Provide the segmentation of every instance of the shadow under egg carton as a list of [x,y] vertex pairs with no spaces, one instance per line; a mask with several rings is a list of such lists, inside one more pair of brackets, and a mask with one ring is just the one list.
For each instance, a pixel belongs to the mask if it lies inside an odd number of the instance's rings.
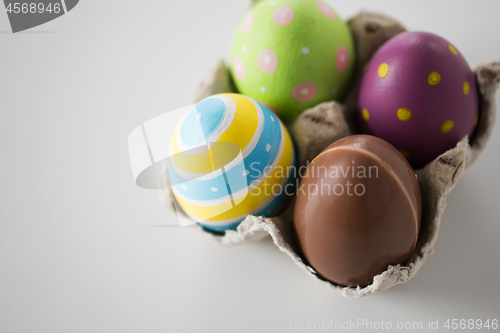
[[[476,129],[470,141],[466,136],[452,149],[448,150],[423,168],[416,171],[422,196],[422,216],[421,229],[415,250],[405,264],[389,266],[385,271],[374,277],[373,282],[364,288],[353,288],[336,285],[316,274],[315,270],[303,260],[295,237],[293,223],[294,197],[277,217],[267,218],[249,215],[235,230],[227,230],[224,235],[215,235],[209,232],[204,232],[224,245],[236,245],[258,240],[270,235],[278,248],[285,253],[311,276],[328,287],[340,290],[343,296],[355,298],[386,290],[398,284],[405,283],[416,274],[428,256],[433,253],[443,212],[446,206],[446,197],[462,176],[465,170],[478,156],[483,149],[490,135],[495,119],[495,106],[494,95],[500,80],[500,61],[477,67],[474,72],[478,84],[480,104],[480,113]],[[322,103],[303,112],[289,127],[297,148],[299,166],[305,165],[331,143],[341,138],[358,132],[355,117],[357,94],[362,75],[363,67],[373,54],[385,41],[406,30],[399,22],[386,16],[370,12],[362,12],[347,21],[357,49],[355,70],[349,93],[342,104],[334,101]],[[198,89],[194,101],[198,101],[213,94],[236,91],[225,63],[221,60]],[[169,194],[163,192],[163,202],[169,202]]]

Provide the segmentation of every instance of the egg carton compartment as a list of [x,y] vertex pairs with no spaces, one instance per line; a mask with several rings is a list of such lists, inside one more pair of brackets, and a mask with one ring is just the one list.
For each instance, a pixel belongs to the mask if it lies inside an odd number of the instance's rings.
[[[296,241],[293,223],[294,197],[289,202],[278,216],[270,218],[249,215],[235,230],[228,230],[223,234],[216,234],[199,227],[198,229],[217,241],[226,245],[237,245],[259,240],[271,236],[275,245],[312,277],[329,288],[338,289],[344,297],[355,298],[386,290],[396,285],[409,281],[418,271],[428,256],[432,254],[437,238],[442,215],[446,206],[446,197],[463,175],[464,171],[474,162],[484,148],[492,130],[495,118],[495,93],[500,81],[500,60],[477,67],[474,71],[478,87],[480,107],[478,122],[472,138],[464,137],[454,148],[447,151],[416,172],[422,196],[422,215],[421,228],[416,248],[406,263],[399,265],[391,265],[383,272],[375,276],[372,283],[365,287],[352,288],[337,285],[319,276],[312,267],[308,265],[300,255],[301,251]],[[304,166],[330,144],[343,137],[359,132],[355,118],[357,94],[362,76],[363,67],[378,48],[392,37],[406,30],[404,26],[395,20],[381,14],[363,11],[348,21],[356,49],[356,65],[349,92],[343,102],[324,102],[303,112],[288,128],[295,142],[299,166]],[[230,73],[222,59],[200,86],[195,96],[195,102],[217,93],[236,92]],[[172,209],[170,194],[166,191],[161,191],[160,195],[166,206]]]

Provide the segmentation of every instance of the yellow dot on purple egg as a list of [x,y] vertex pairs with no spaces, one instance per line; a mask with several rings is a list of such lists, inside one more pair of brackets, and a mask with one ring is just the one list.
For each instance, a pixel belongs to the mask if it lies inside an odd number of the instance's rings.
[[451,120],[449,120],[445,122],[441,125],[441,130],[443,133],[447,133],[451,131],[452,130],[454,126],[454,122]]
[[389,71],[389,67],[387,63],[383,63],[379,65],[378,71],[378,75],[380,78],[384,78],[388,75]]
[[365,121],[369,121],[370,117],[370,115],[367,109],[365,108],[363,108],[362,111],[362,117]]
[[399,150],[400,152],[405,158],[409,158],[410,154],[407,150],[401,149]]
[[448,48],[452,54],[454,54],[456,57],[458,54],[458,53],[456,49],[450,44],[448,44]]
[[405,108],[399,108],[397,111],[397,116],[399,120],[404,121],[408,121],[410,120],[412,116],[412,113],[409,109]]
[[469,81],[465,81],[463,84],[463,91],[464,95],[468,95],[470,91],[470,86],[468,82]]
[[439,73],[435,71],[432,71],[428,76],[428,83],[431,85],[436,85],[441,82],[441,77]]

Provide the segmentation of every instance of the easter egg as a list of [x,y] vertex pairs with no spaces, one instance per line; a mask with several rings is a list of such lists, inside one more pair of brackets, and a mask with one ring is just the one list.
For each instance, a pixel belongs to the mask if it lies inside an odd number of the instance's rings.
[[352,135],[336,141],[320,153],[308,166],[299,188],[294,213],[294,224],[298,241],[306,260],[320,276],[336,284],[350,287],[365,286],[371,283],[374,276],[386,270],[389,265],[404,264],[416,247],[421,221],[421,195],[415,173],[408,162],[399,151],[382,139],[367,135]]
[[256,4],[245,17],[236,31],[232,44],[231,55],[231,73],[238,92],[247,95],[268,105],[285,121],[290,121],[302,111],[323,101],[340,99],[346,91],[353,69],[355,56],[352,37],[346,24],[331,7],[322,1],[310,0],[265,0]]
[[280,210],[288,197],[285,187],[294,183],[289,170],[295,163],[293,145],[288,132],[276,115],[265,106],[251,98],[238,94],[229,93],[211,96],[201,101],[188,111],[175,130],[170,145],[171,152],[167,164],[168,179],[175,199],[186,215],[208,229],[215,231],[223,231],[236,228],[247,215],[271,216]]
[[455,46],[439,36],[424,32],[407,32],[394,37],[381,46],[369,61],[362,79],[358,97],[358,116],[361,128],[364,133],[375,135],[388,141],[400,150],[414,168],[421,168],[447,150],[454,147],[465,135],[471,136],[477,121],[479,104],[475,78],[467,62]]

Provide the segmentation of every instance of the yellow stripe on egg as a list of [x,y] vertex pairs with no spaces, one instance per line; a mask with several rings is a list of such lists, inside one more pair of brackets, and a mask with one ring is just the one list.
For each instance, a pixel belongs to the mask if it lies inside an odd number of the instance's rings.
[[[249,148],[257,140],[260,135],[259,127],[259,113],[255,104],[250,100],[244,96],[236,94],[225,94],[220,96],[221,98],[228,97],[235,103],[236,107],[234,118],[231,124],[224,133],[222,133],[216,142],[230,142],[236,144],[243,153],[247,147]],[[225,145],[215,145],[205,151],[195,154],[189,154],[180,148],[178,140],[178,134],[179,128],[176,128],[171,145],[172,152],[171,156],[180,174],[190,173],[199,174],[206,174],[216,169],[212,156],[218,156],[216,163],[219,167],[227,164],[233,160],[235,156],[234,154],[226,154],[222,151]]]
[[[231,93],[227,93],[223,96],[227,96],[233,100],[236,105],[236,110],[235,117],[232,124],[225,133],[224,132],[216,142],[229,142],[237,144],[240,148],[243,152],[245,149],[254,138],[258,138],[260,134],[258,130],[259,118],[257,107],[248,97],[242,95]],[[251,109],[251,113],[247,112]],[[244,127],[241,126],[243,123]]]
[[[233,194],[236,207],[231,206],[231,201],[215,206],[200,206],[189,203],[178,196],[175,197],[182,209],[186,212],[190,212],[189,216],[196,221],[209,221],[218,222],[222,225],[227,223],[233,220],[236,221],[251,213],[254,210],[262,208],[262,204],[269,200],[275,198],[272,194],[272,188],[277,184],[281,186],[287,179],[283,176],[290,165],[292,165],[293,157],[293,145],[290,137],[288,133],[285,129],[281,123],[282,128],[282,132],[284,136],[284,145],[282,153],[278,163],[272,172],[262,183],[252,190],[239,202],[238,193]],[[223,212],[219,216],[217,212]]]
[[[179,128],[175,129],[173,137],[171,146],[172,152],[171,157],[173,162],[172,166],[176,168],[176,171],[182,174],[187,173],[201,174],[205,174],[213,171],[210,154],[212,153],[207,149],[202,152],[195,154],[189,154],[184,152],[180,150],[177,143],[177,139]],[[188,175],[186,178],[190,178]]]

